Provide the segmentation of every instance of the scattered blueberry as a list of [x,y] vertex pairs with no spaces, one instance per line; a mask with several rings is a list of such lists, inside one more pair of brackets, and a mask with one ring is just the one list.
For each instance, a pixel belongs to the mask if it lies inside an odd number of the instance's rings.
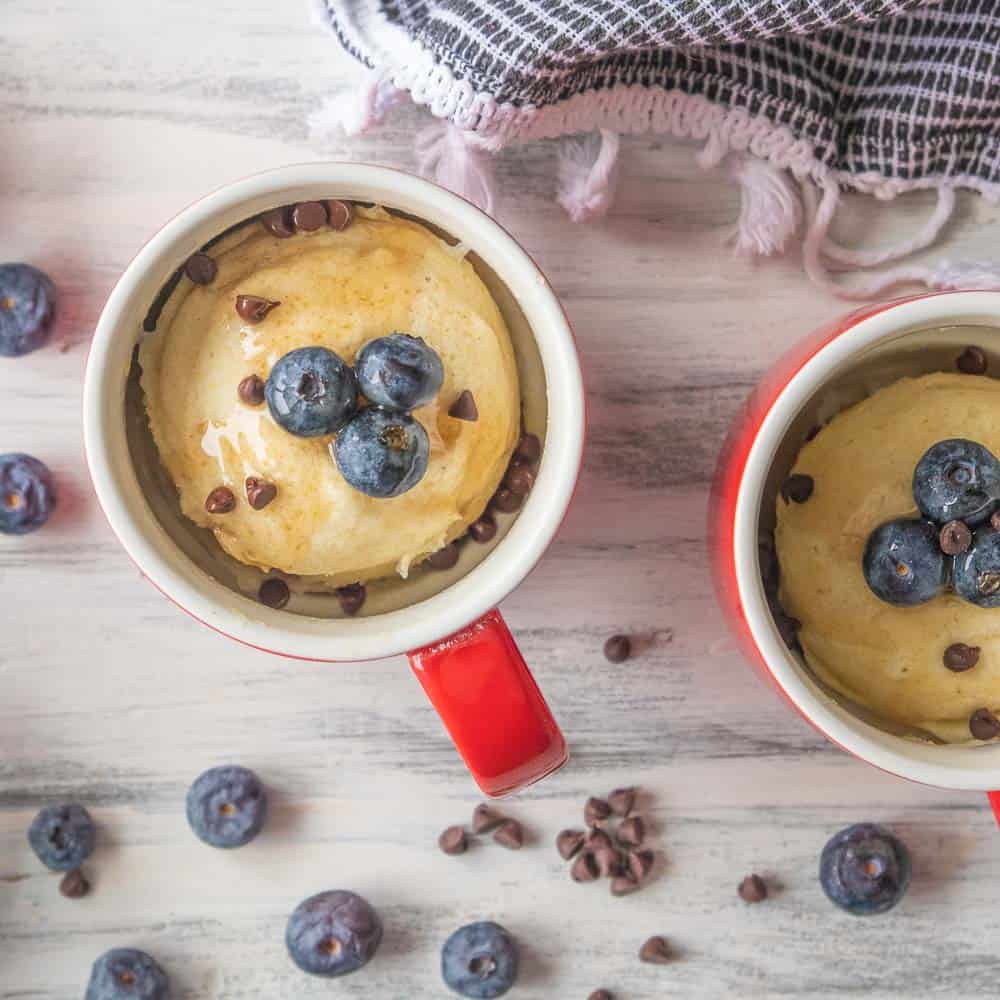
[[199,776],[188,790],[186,801],[186,814],[191,829],[204,842],[217,848],[237,848],[249,843],[260,831],[267,816],[267,800],[265,791],[257,775],[249,769],[238,766],[220,766],[208,770]]
[[357,382],[353,371],[337,354],[322,347],[306,347],[293,350],[278,360],[272,369],[265,385],[265,397],[273,419],[284,429],[295,436],[312,437],[335,433],[350,420],[357,408]]
[[28,831],[29,844],[43,864],[53,871],[70,871],[77,868],[90,856],[94,849],[96,836],[95,826],[87,810],[78,804],[61,804],[43,808],[35,817]]
[[863,557],[863,570],[866,581],[874,594],[882,600],[897,606],[914,606],[930,600],[938,594],[946,583],[948,562],[940,547],[938,529],[928,521],[901,519],[887,522],[873,531],[867,542]]
[[22,263],[0,264],[0,356],[19,357],[40,348],[48,338],[54,316],[56,295],[55,288],[50,278],[35,267]]
[[870,823],[851,825],[837,834],[825,845],[820,862],[820,884],[832,903],[854,915],[868,915],[882,913],[892,908],[906,892],[911,876],[911,860],[906,847],[886,828]]
[[47,466],[39,460],[29,455],[18,453],[0,454],[0,534],[26,534],[39,528],[47,521],[56,504],[56,496],[52,474]]
[[439,356],[423,339],[400,333],[394,333],[388,336],[378,338],[365,345],[355,359],[355,370],[361,392],[374,404],[397,410],[410,410],[429,403],[437,394],[443,382],[444,370]]
[[426,472],[429,456],[429,440],[426,432],[420,423],[407,414],[390,412],[374,406],[365,409],[355,416],[330,447],[336,462],[348,484],[366,495],[376,498],[390,498],[398,496],[417,485]]
[[449,937],[442,950],[442,974],[445,984],[460,995],[480,1000],[502,996],[513,986],[517,978],[519,958],[516,944],[504,928],[494,922],[476,922],[460,928]]
[[972,544],[968,551],[954,557],[953,586],[958,596],[983,608],[1000,607],[1000,533],[989,526],[983,526],[974,533]]
[[357,971],[373,959],[382,938],[383,926],[377,913],[367,901],[353,892],[336,890],[319,893],[305,900],[293,912],[286,927],[286,945],[291,958],[299,968],[310,974],[327,977],[337,977]]
[[926,517],[941,524],[955,520],[965,521],[971,528],[987,520],[1000,502],[1000,462],[988,449],[977,443],[962,439],[950,439],[935,443],[919,461],[914,472],[912,489],[917,506]]
[[107,952],[94,963],[84,1000],[169,1000],[169,987],[166,974],[157,962],[145,952],[130,948],[117,948]]

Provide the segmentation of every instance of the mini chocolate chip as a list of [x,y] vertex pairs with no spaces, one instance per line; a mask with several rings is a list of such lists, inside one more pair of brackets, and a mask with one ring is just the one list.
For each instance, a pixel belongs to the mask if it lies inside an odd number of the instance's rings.
[[477,406],[473,394],[467,389],[461,392],[448,410],[448,415],[455,419],[471,422],[477,421],[479,416]]
[[261,322],[272,310],[280,305],[280,301],[275,301],[252,295],[237,295],[235,302],[235,307],[239,316],[247,322],[254,324]]
[[522,825],[515,820],[507,819],[499,826],[494,833],[493,838],[496,843],[510,850],[518,850],[522,847],[524,839]]
[[618,829],[617,834],[619,842],[628,847],[639,847],[643,843],[645,836],[645,827],[644,822],[640,816],[632,816],[621,823]]
[[653,851],[648,849],[642,850],[632,850],[628,852],[627,859],[628,866],[634,878],[638,881],[644,881],[649,875],[655,863],[655,856]]
[[616,663],[621,663],[626,661],[630,657],[632,649],[632,643],[628,636],[621,634],[615,634],[606,641],[603,648],[604,655],[609,662]]
[[940,530],[939,539],[940,548],[946,555],[957,555],[965,552],[970,548],[972,539],[971,531],[963,521],[953,520],[945,524]]
[[981,648],[977,646],[970,646],[964,643],[953,643],[946,648],[943,655],[943,663],[945,667],[954,672],[963,672],[973,667],[978,663],[981,653]]
[[274,609],[281,609],[289,602],[290,596],[289,588],[286,582],[279,578],[273,577],[264,580],[259,589],[259,598],[263,604]]
[[570,875],[573,881],[580,883],[595,881],[599,876],[596,861],[592,853],[583,850],[575,859],[570,869]]
[[523,433],[514,451],[514,457],[528,463],[533,463],[537,461],[541,454],[541,444],[539,439],[536,435],[528,433]]
[[261,510],[274,500],[277,494],[277,489],[276,485],[254,477],[248,477],[245,482],[246,495],[250,506],[255,510]]
[[460,548],[457,542],[453,541],[430,555],[427,559],[428,564],[435,570],[445,570],[450,569],[456,565],[458,561],[460,553]]
[[332,229],[341,231],[347,228],[354,220],[354,211],[351,203],[339,200],[327,200],[326,203],[329,219],[329,224]]
[[59,891],[64,897],[72,899],[80,898],[86,895],[90,889],[90,884],[80,869],[76,869],[66,873],[59,883]]
[[512,465],[505,476],[504,485],[514,493],[523,497],[529,493],[534,483],[534,474],[528,466],[522,465]]
[[956,360],[956,367],[962,374],[977,375],[983,375],[987,371],[988,363],[985,353],[979,348],[975,346],[968,346]]
[[1000,734],[1000,722],[989,709],[983,708],[975,711],[970,717],[969,728],[972,736],[979,740],[990,740]]
[[208,285],[216,278],[218,267],[214,259],[207,254],[199,252],[189,257],[184,266],[185,273],[192,282],[199,285]]
[[1000,573],[990,571],[981,573],[978,577],[977,584],[979,593],[985,596],[991,596],[996,594],[1000,589]]
[[580,850],[584,844],[585,838],[582,832],[575,830],[563,830],[557,835],[556,842],[557,851],[563,860],[569,860],[575,856]]
[[636,789],[632,787],[616,789],[609,794],[607,801],[614,815],[623,817],[628,815],[634,806],[636,794]]
[[247,406],[260,406],[265,400],[265,383],[257,374],[252,374],[240,381],[237,391],[238,397]]
[[656,964],[665,964],[670,961],[671,953],[667,942],[662,936],[655,936],[648,939],[641,947],[639,951],[639,960],[645,963]]
[[360,583],[356,583],[337,588],[335,592],[344,613],[349,616],[354,616],[359,612],[366,600],[366,587]]
[[443,853],[450,855],[458,855],[463,853],[467,850],[468,842],[466,832],[463,827],[459,825],[449,827],[443,831],[438,840],[438,844]]
[[513,513],[520,509],[523,502],[523,498],[505,487],[501,487],[494,495],[490,502],[490,506],[494,509],[502,513]]
[[594,991],[589,995],[588,1000],[614,1000],[613,995],[608,991],[603,989],[599,989]]
[[614,876],[610,888],[611,894],[616,897],[624,896],[639,891],[640,885],[630,874]]
[[236,505],[236,499],[232,490],[224,486],[219,486],[212,490],[208,495],[205,502],[205,508],[208,513],[216,515],[226,514],[234,510]]
[[288,238],[295,235],[295,228],[292,218],[292,206],[283,206],[264,213],[261,217],[261,223],[271,234],[281,239]]
[[590,797],[587,801],[584,808],[584,816],[585,822],[588,827],[596,826],[600,822],[607,819],[611,814],[611,809],[609,805],[605,800],[594,797]]
[[614,878],[623,874],[624,868],[621,854],[618,850],[610,846],[596,848],[593,852],[598,871],[601,876]]
[[485,544],[491,541],[495,536],[497,532],[497,526],[495,521],[489,513],[484,513],[480,518],[475,521],[469,526],[468,533],[478,543]]
[[811,476],[803,474],[793,474],[787,478],[781,487],[780,494],[787,504],[790,501],[798,504],[805,503],[812,496],[814,489],[814,481]]
[[584,846],[589,850],[595,851],[599,848],[610,848],[614,845],[609,834],[600,828],[595,827],[590,829],[586,836]]
[[310,232],[318,230],[327,223],[328,219],[327,207],[321,202],[311,201],[301,203],[295,206],[292,213],[292,221],[299,230]]
[[504,817],[495,810],[485,804],[480,804],[475,808],[472,819],[472,824],[473,832],[478,835],[489,832],[497,827],[504,821]]
[[763,879],[758,874],[751,874],[742,880],[738,888],[738,893],[741,899],[748,903],[758,903],[766,899],[768,894],[767,887]]

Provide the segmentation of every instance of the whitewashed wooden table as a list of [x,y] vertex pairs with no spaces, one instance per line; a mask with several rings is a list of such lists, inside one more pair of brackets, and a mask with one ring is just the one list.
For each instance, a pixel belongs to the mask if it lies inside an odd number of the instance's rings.
[[[452,928],[477,918],[499,919],[524,942],[522,1000],[582,998],[601,985],[623,1000],[669,997],[978,997],[996,992],[1000,837],[982,797],[918,788],[874,771],[827,745],[761,686],[737,656],[713,603],[703,537],[709,480],[726,425],[760,373],[792,340],[845,308],[809,287],[794,259],[756,265],[732,258],[723,244],[738,211],[737,194],[723,176],[699,172],[688,149],[650,136],[624,143],[622,189],[612,216],[593,227],[575,228],[553,201],[553,149],[545,144],[505,155],[498,166],[505,197],[497,213],[551,276],[580,338],[591,410],[586,466],[575,506],[550,554],[503,609],[573,745],[570,765],[506,807],[534,837],[520,854],[489,845],[454,860],[437,852],[438,831],[469,816],[478,796],[403,660],[344,666],[281,661],[230,643],[184,617],[140,578],[98,513],[83,462],[79,416],[86,343],[108,291],[137,248],[164,220],[205,191],[255,170],[329,155],[411,167],[416,113],[403,110],[374,139],[321,149],[308,144],[304,118],[353,68],[299,5],[257,0],[110,2],[6,0],[0,26],[0,259],[32,260],[53,274],[63,298],[54,346],[0,368],[0,450],[28,450],[52,464],[62,503],[51,525],[33,536],[0,542],[0,997],[80,998],[94,957],[114,945],[142,946],[161,959],[180,998],[370,997],[385,1000],[446,996],[438,974],[439,947]],[[606,885],[572,885],[551,844],[559,828],[579,823],[582,799],[632,781],[645,788],[667,869],[653,885],[628,899],[610,900]],[[818,851],[836,828],[864,818],[892,823],[913,849],[916,870],[910,895],[889,917],[860,922],[834,911],[816,885]],[[285,917],[307,894],[336,886],[362,891],[385,915],[388,937],[368,972],[333,983],[300,975],[284,955]],[[227,760],[255,767],[272,789],[273,817],[264,837],[238,853],[213,852],[188,833],[181,806],[187,785],[203,768]],[[68,902],[28,850],[24,830],[40,805],[68,798],[88,804],[102,827],[89,898]],[[884,240],[912,225],[929,205],[920,196],[891,208],[852,204],[841,237]],[[951,255],[996,255],[996,212],[968,199],[947,238]],[[612,631],[671,628],[675,639],[620,667],[604,662],[600,645]],[[753,909],[736,898],[737,881],[751,870],[773,875],[784,889]],[[653,933],[668,935],[681,956],[669,967],[639,966],[635,951]]]

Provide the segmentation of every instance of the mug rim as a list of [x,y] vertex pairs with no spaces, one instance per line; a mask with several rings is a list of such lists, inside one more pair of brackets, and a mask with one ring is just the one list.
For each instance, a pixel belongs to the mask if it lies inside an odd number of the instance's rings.
[[[582,374],[573,335],[563,307],[537,264],[503,227],[472,203],[422,178],[394,168],[354,162],[320,161],[271,169],[228,184],[194,202],[167,222],[140,250],[115,284],[95,328],[85,375],[83,399],[84,446],[92,481],[108,523],[134,563],[157,589],[194,618],[225,635],[256,648],[288,657],[322,661],[368,660],[416,650],[450,636],[488,612],[521,583],[542,556],[562,522],[573,495],[582,462],[585,410]],[[545,445],[533,490],[506,535],[481,563],[441,592],[399,610],[355,619],[322,619],[275,610],[231,590],[200,568],[179,549],[150,512],[125,447],[122,373],[112,362],[113,349],[122,336],[136,344],[139,334],[134,299],[143,276],[169,262],[170,271],[205,242],[192,239],[195,230],[253,200],[271,199],[273,204],[303,200],[302,189],[312,189],[311,197],[333,197],[380,203],[437,226],[472,249],[506,286],[525,316],[540,355],[546,383],[547,409]],[[179,260],[177,247],[189,240]]]
[[826,693],[794,657],[781,638],[768,607],[759,564],[758,526],[766,479],[776,453],[801,407],[826,383],[829,374],[878,342],[906,334],[907,328],[940,325],[991,325],[1000,330],[1000,291],[949,291],[920,296],[882,306],[850,323],[816,351],[787,379],[756,428],[739,482],[733,524],[733,560],[738,596],[751,640],[769,674],[796,709],[828,739],[855,756],[887,772],[919,783],[960,790],[988,791],[1000,787],[1000,746],[940,745],[897,737],[861,719]]

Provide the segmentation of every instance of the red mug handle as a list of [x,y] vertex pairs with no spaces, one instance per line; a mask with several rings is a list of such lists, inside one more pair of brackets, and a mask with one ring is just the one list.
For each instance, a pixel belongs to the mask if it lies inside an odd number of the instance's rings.
[[432,702],[473,777],[486,795],[493,797],[509,794],[536,782],[561,767],[569,759],[565,740],[500,613],[494,609],[472,624],[445,639],[409,654],[411,667]]

